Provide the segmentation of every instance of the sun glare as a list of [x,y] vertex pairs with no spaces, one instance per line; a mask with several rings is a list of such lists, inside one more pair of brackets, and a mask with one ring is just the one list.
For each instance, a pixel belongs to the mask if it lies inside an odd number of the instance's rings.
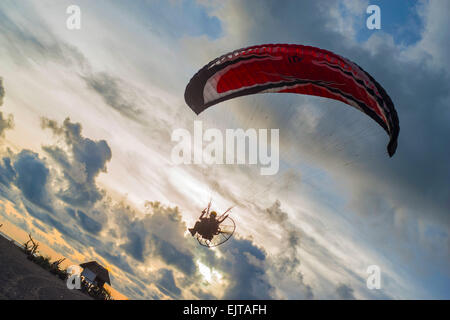
[[211,268],[210,268],[204,264],[203,264],[199,261],[197,261],[198,266],[199,268],[199,272],[208,283],[216,282],[220,282],[222,278],[222,275],[217,271]]

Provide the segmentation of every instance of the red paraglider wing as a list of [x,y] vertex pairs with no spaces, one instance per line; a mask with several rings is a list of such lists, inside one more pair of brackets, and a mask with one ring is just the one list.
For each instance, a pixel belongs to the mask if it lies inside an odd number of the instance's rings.
[[267,44],[237,50],[222,56],[212,61],[201,69],[190,81],[186,88],[185,95],[186,102],[195,113],[199,114],[207,108],[220,102],[241,96],[259,93],[292,93],[312,95],[338,100],[356,108],[367,114],[386,130],[390,137],[388,152],[391,157],[396,151],[399,129],[399,123],[396,111],[390,98],[380,84],[359,66],[345,58],[331,52],[310,46],[278,44]]

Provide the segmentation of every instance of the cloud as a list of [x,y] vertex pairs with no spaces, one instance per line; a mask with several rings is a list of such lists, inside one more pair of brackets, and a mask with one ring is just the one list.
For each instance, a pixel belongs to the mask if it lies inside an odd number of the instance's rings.
[[336,290],[337,296],[338,294],[338,299],[345,300],[355,300],[354,291],[350,286],[344,284],[340,284]]
[[[13,115],[9,115],[5,117],[3,113],[1,111],[0,113],[0,136],[3,136],[5,131],[6,130],[14,128],[14,120]],[[5,96],[5,90],[3,84],[3,80],[0,76],[0,108],[3,104],[3,100]]]
[[[5,157],[0,167],[0,177],[2,184],[10,188],[12,183],[17,184],[18,198],[13,199],[18,205],[23,204],[26,212],[46,225],[58,229],[74,250],[85,251],[86,246],[94,247],[96,253],[118,267],[137,283],[149,277],[147,273],[135,270],[136,262],[142,264],[158,259],[165,265],[174,267],[178,272],[187,276],[194,276],[197,272],[191,245],[186,245],[184,234],[186,227],[177,208],[166,207],[157,202],[147,202],[147,214],[138,213],[116,204],[104,196],[96,184],[96,178],[100,172],[106,172],[106,165],[113,155],[106,141],[96,141],[83,137],[81,125],[66,119],[61,126],[55,121],[43,118],[42,123],[43,129],[51,129],[55,136],[63,138],[63,144],[44,146],[43,149],[53,161],[43,159],[36,153],[26,150],[10,157]],[[151,280],[163,287],[170,288],[179,295],[182,290],[175,287],[172,271],[161,273],[161,278]],[[101,195],[96,201],[84,202],[73,201],[74,197],[65,197],[71,189],[78,195],[85,199],[90,198],[82,193],[87,190]],[[157,294],[144,286],[142,289],[152,296]],[[125,244],[120,245],[107,239],[117,239]],[[35,221],[35,227],[42,229],[41,224]],[[108,219],[117,223],[108,225]],[[103,238],[107,235],[115,236]],[[92,258],[99,258],[94,254]],[[24,199],[20,200],[22,194]]]
[[[115,247],[113,243],[105,243],[103,247],[97,248],[96,251],[99,255],[119,268],[130,275],[136,275],[134,268],[129,264],[128,259],[129,254],[125,251],[120,251]],[[114,251],[116,253],[110,253]]]
[[[49,146],[42,148],[52,155],[53,163],[42,157],[37,153],[25,149],[14,155],[11,151],[9,156],[5,157],[0,165],[0,181],[7,189],[2,188],[2,195],[31,216],[41,221],[51,229],[53,227],[58,230],[69,243],[79,250],[86,245],[94,246],[101,250],[105,244],[100,240],[96,238],[102,231],[108,220],[109,207],[106,201],[98,202],[103,196],[96,184],[95,179],[99,173],[106,170],[106,163],[111,157],[111,152],[105,141],[96,142],[81,135],[81,126],[67,120],[61,127],[57,126],[56,122],[48,121],[48,127],[52,127],[57,135],[61,135],[65,138],[63,146],[67,151],[57,146]],[[65,184],[69,184],[69,189],[78,187],[80,189],[73,191],[77,194],[90,189],[99,195],[96,200],[89,203],[83,202],[85,209],[68,206],[74,203],[73,197],[67,200],[63,195],[68,194],[60,191],[60,187]],[[34,226],[42,226],[38,222],[34,221]],[[54,168],[62,168],[62,176],[59,170]],[[127,266],[123,262],[122,267]]]
[[[85,60],[80,52],[75,48],[62,41],[61,42],[40,15],[36,14],[35,4],[29,3],[25,4],[5,2],[0,3],[0,34],[2,34],[0,42],[7,52],[9,57],[18,65],[23,65],[30,67],[32,62],[55,61],[64,65],[71,66],[75,65],[83,69]],[[23,20],[26,15],[27,19]]]
[[[23,150],[17,154],[3,159],[3,163],[0,167],[0,181],[9,187],[12,181],[29,203],[23,202],[28,213],[54,227],[67,236],[78,241],[90,240],[95,242],[95,238],[90,238],[89,234],[80,234],[80,230],[75,225],[71,226],[66,225],[68,221],[76,221],[87,232],[94,235],[98,235],[106,224],[108,219],[102,203],[97,202],[102,199],[104,193],[96,185],[95,179],[100,171],[106,171],[106,163],[111,157],[111,152],[105,141],[95,142],[81,136],[81,126],[72,123],[67,118],[63,126],[58,127],[55,122],[48,121],[48,126],[53,128],[58,135],[64,135],[66,144],[72,151],[68,153],[57,146],[49,146],[43,147],[61,169],[64,175],[59,176],[59,171],[53,170],[51,164],[36,153],[28,150]],[[82,206],[83,210],[70,207],[66,205]]]
[[298,251],[300,247],[301,235],[299,228],[295,227],[288,219],[288,214],[281,209],[281,202],[277,199],[271,207],[265,209],[264,213],[271,223],[278,224],[281,228],[281,242],[286,246],[281,250],[282,254],[277,257],[276,265],[280,273],[285,274],[291,274],[300,264],[300,260]]
[[102,224],[93,219],[80,210],[77,210],[77,215],[81,224],[82,227],[87,231],[93,234],[98,234],[102,229]]
[[201,300],[215,300],[218,298],[214,296],[214,295],[204,291],[205,290],[199,289],[196,289],[192,290],[192,293]]
[[121,247],[137,260],[143,262],[156,257],[161,259],[168,265],[176,268],[187,275],[193,276],[196,271],[196,267],[193,254],[190,247],[185,244],[186,240],[184,234],[186,230],[186,226],[177,207],[173,208],[164,206],[157,202],[147,202],[147,212],[144,217],[130,216],[116,217],[117,224],[121,227],[119,231],[127,240]]
[[1,111],[0,113],[0,136],[4,135],[5,130],[11,129],[14,128],[14,119],[12,115],[8,115],[6,119]]
[[70,153],[67,153],[62,149],[56,146],[44,146],[43,149],[54,161],[60,165],[63,170],[64,176],[68,182],[68,187],[59,192],[59,197],[65,202],[75,206],[86,207],[90,207],[103,198],[104,194],[96,185],[95,179],[102,172],[107,172],[106,163],[110,161],[112,157],[111,149],[105,140],[96,141],[83,137],[81,133],[82,129],[81,124],[71,122],[69,118],[66,118],[62,126],[58,126],[55,121],[44,118],[42,120],[42,128],[50,128],[55,135],[64,137],[66,146],[70,148]]
[[421,36],[421,40],[414,46],[413,50],[415,54],[420,54],[427,53],[426,59],[426,63],[436,68],[444,68],[448,71],[450,71],[450,65],[448,62],[447,58],[450,53],[450,47],[446,41],[450,35],[448,28],[443,27],[447,24],[446,13],[450,8],[450,4],[446,2],[440,3],[436,3],[431,1],[427,2],[423,1],[418,4],[416,8],[423,21],[424,25]]
[[14,181],[14,179],[16,175],[16,173],[14,169],[11,164],[11,159],[5,156],[2,160],[3,164],[0,164],[0,183],[4,184],[5,186],[9,186],[12,181]]
[[0,76],[0,106],[4,105],[3,104],[3,100],[5,95],[5,90],[3,84],[3,80]]
[[[314,295],[312,287],[304,283],[304,277],[299,269],[300,265],[300,249],[302,238],[302,231],[289,221],[289,217],[287,213],[281,209],[281,202],[277,199],[273,204],[262,212],[271,225],[278,225],[281,230],[281,238],[279,241],[283,244],[278,252],[271,260],[273,264],[273,275],[280,287],[284,282],[284,295],[295,297],[301,297],[305,299],[313,299]],[[293,286],[295,289],[291,290]]]
[[143,117],[143,113],[136,105],[137,97],[126,85],[122,80],[103,72],[85,76],[83,78],[89,88],[101,96],[106,104],[124,116],[139,123],[145,124],[146,122]]
[[181,290],[177,287],[172,270],[163,268],[157,271],[157,275],[158,281],[157,279],[156,284],[161,291],[165,294],[172,297],[173,298],[179,298],[181,294]]
[[223,257],[217,260],[214,267],[223,272],[229,282],[221,299],[238,300],[244,299],[249,300],[272,299],[274,296],[274,288],[267,276],[267,255],[264,250],[256,245],[250,240],[237,237],[236,235],[232,241],[227,242],[227,245],[220,247],[220,251]]
[[[145,49],[145,61],[136,51],[128,51],[119,40],[120,56],[127,56],[137,71],[148,65],[141,73],[151,74],[150,83],[172,89],[177,100],[189,76],[206,62],[223,52],[256,43],[273,42],[299,43],[327,48],[356,61],[373,74],[388,91],[398,107],[402,129],[398,152],[393,159],[384,159],[384,137],[372,123],[354,110],[319,98],[267,96],[227,103],[202,117],[240,125],[283,128],[282,141],[286,157],[309,164],[304,176],[301,191],[286,202],[284,193],[268,188],[258,200],[265,201],[282,196],[283,205],[294,207],[297,199],[315,201],[316,207],[281,210],[281,202],[259,212],[276,231],[259,222],[249,232],[244,218],[238,221],[243,232],[257,235],[255,230],[264,230],[264,237],[254,241],[238,237],[217,250],[226,258],[197,252],[184,236],[185,228],[181,211],[169,206],[151,206],[148,213],[126,211],[109,203],[96,181],[112,157],[110,144],[104,142],[82,137],[80,124],[66,120],[62,125],[47,119],[44,126],[65,140],[63,144],[42,147],[50,160],[35,156],[23,165],[30,169],[39,162],[50,170],[45,179],[31,181],[32,186],[45,180],[46,191],[40,195],[24,182],[20,183],[28,212],[73,239],[71,245],[80,249],[88,247],[129,274],[133,294],[159,297],[139,281],[147,276],[140,268],[156,260],[168,265],[160,280],[183,291],[187,285],[179,278],[187,275],[194,279],[197,275],[194,261],[199,256],[221,271],[230,283],[223,297],[255,298],[279,296],[289,298],[335,296],[361,296],[361,288],[354,284],[364,282],[355,270],[355,260],[364,263],[359,250],[356,258],[351,246],[342,240],[346,235],[378,259],[391,259],[397,266],[416,265],[428,272],[432,270],[419,261],[437,266],[438,273],[447,274],[448,226],[450,155],[447,151],[449,88],[448,64],[445,59],[448,49],[442,29],[447,4],[430,3],[423,12],[427,22],[422,42],[413,49],[397,46],[389,35],[378,33],[362,44],[352,40],[352,23],[344,22],[337,2],[260,1],[232,2],[208,3],[208,14],[220,20],[223,31],[219,38],[212,39],[190,32],[176,44],[173,39],[151,38],[151,32],[144,32],[155,49],[150,57]],[[122,80],[136,75],[125,71],[121,77],[105,72],[95,73],[78,50],[61,41],[34,11],[34,6],[0,3],[0,43],[10,59],[19,65],[34,66],[49,62],[73,66],[88,88],[99,95],[107,105],[130,119],[139,118],[141,108],[134,91]],[[257,177],[245,188],[237,182],[243,177],[242,170],[236,168],[212,171],[206,182],[191,168],[186,170],[199,190],[209,186],[229,202],[243,203],[241,193],[261,187]],[[183,204],[183,216],[190,218],[189,210],[201,202],[180,178],[168,183],[163,171],[152,168],[151,187],[145,193],[163,195]],[[129,143],[140,143],[156,136],[155,132],[166,138],[157,148],[165,149],[171,123],[185,123],[192,119],[175,103],[163,107],[156,101],[152,110],[164,119],[145,133]],[[0,180],[3,186],[16,179],[14,165],[15,156],[0,164]],[[124,189],[130,188],[129,179],[141,187],[145,173],[136,169],[137,177],[129,173],[118,178]],[[359,17],[362,5],[344,4],[350,12],[345,18]],[[281,230],[281,248],[270,251],[271,241]],[[147,166],[147,154],[142,157],[144,165],[117,158],[131,167]],[[50,217],[41,204],[55,200]],[[304,196],[311,182],[319,191]],[[193,286],[191,290],[203,296],[210,294]],[[115,48],[110,42],[100,41],[102,47]],[[340,223],[348,227],[345,231],[332,227]],[[314,266],[328,266],[328,275]],[[392,269],[401,278],[407,271]],[[330,201],[334,217],[326,214]],[[103,55],[92,48],[91,57]],[[399,291],[399,298],[409,294],[407,290]],[[167,182],[172,188],[171,193],[164,189]],[[413,261],[400,260],[409,254]],[[334,282],[335,273],[344,278]],[[303,270],[314,270],[303,277]],[[157,30],[165,29],[162,22]]]
[[[220,18],[226,31],[224,39],[213,44],[197,39],[191,43],[206,49],[210,59],[224,52],[247,45],[249,39],[254,43],[298,43],[326,48],[355,61],[373,75],[386,89],[393,100],[399,113],[401,129],[398,152],[391,160],[386,157],[383,145],[386,139],[381,130],[361,113],[335,102],[299,96],[284,97],[269,95],[224,103],[222,108],[232,112],[244,125],[283,128],[280,143],[284,161],[292,159],[307,165],[302,185],[313,184],[318,189],[314,194],[322,212],[330,198],[337,215],[329,221],[340,221],[341,217],[352,221],[351,230],[365,230],[358,237],[358,241],[368,245],[371,251],[380,258],[388,256],[399,265],[407,262],[399,257],[415,257],[415,278],[423,274],[425,256],[441,265],[441,270],[448,270],[448,259],[442,259],[442,252],[448,249],[450,154],[445,146],[450,135],[449,126],[450,83],[446,53],[450,48],[446,42],[440,41],[447,34],[441,31],[448,4],[424,2],[423,11],[426,24],[422,36],[423,40],[411,48],[396,44],[390,35],[376,32],[364,43],[359,43],[340,31],[339,4],[322,1],[305,2],[286,1],[281,4],[266,0],[262,5],[256,2],[248,1],[243,4],[230,1],[213,11]],[[317,243],[302,233],[304,243],[312,246]],[[437,248],[438,237],[443,245],[441,250],[429,250],[430,245]],[[323,258],[332,253],[318,250],[316,254]],[[340,208],[337,203],[344,200],[349,205]],[[328,178],[326,184],[320,181],[321,173]],[[399,221],[400,215],[402,223],[388,223],[385,221]],[[435,232],[422,232],[425,228]],[[330,196],[323,194],[330,189]]]
[[[111,150],[105,140],[94,141],[81,135],[82,127],[80,123],[72,123],[68,117],[64,121],[63,126],[53,132],[58,135],[62,133],[65,138],[66,144],[72,148],[72,153],[74,160],[84,165],[87,176],[86,179],[88,182],[92,182],[100,172],[106,172],[106,163],[112,158]],[[42,124],[43,128],[48,128],[52,129],[53,125],[46,125],[50,122],[44,118]]]
[[[278,251],[271,256],[269,260],[271,266],[269,274],[272,282],[277,284],[276,288],[280,297],[290,299],[305,299],[322,298],[329,299],[333,297],[333,293],[329,291],[329,287],[334,287],[336,282],[347,281],[357,284],[357,290],[363,296],[370,299],[388,299],[392,298],[388,290],[379,290],[375,292],[367,292],[364,285],[365,281],[357,263],[355,265],[353,259],[343,258],[343,252],[352,255],[348,251],[355,245],[352,240],[348,240],[344,237],[339,237],[339,241],[331,234],[331,230],[324,225],[320,220],[311,216],[307,220],[303,220],[300,225],[295,223],[296,219],[306,214],[302,209],[295,207],[290,209],[290,214],[281,208],[281,202],[277,199],[270,207],[258,210],[262,217],[268,220],[270,228],[276,230],[278,235],[277,240],[280,244]],[[362,246],[357,250],[364,251]],[[361,253],[361,260],[365,259]],[[313,230],[321,230],[316,232]]]
[[277,200],[272,206],[266,209],[267,217],[268,215],[269,219],[276,223],[283,224],[287,221],[288,217],[287,213],[281,210],[281,204],[279,200]]
[[17,156],[14,162],[14,169],[17,175],[15,182],[17,186],[28,200],[42,208],[51,211],[52,209],[52,201],[48,189],[48,185],[50,172],[45,163],[42,159],[40,159],[38,154],[28,150],[22,150]]
[[[283,128],[282,143],[294,158],[301,158],[325,170],[345,184],[372,189],[372,181],[377,180],[380,184],[376,189],[384,199],[396,198],[400,204],[414,192],[423,205],[434,208],[432,218],[442,220],[447,210],[449,155],[442,146],[450,133],[446,124],[449,114],[447,106],[449,102],[449,75],[439,70],[427,68],[426,59],[408,59],[408,49],[388,41],[389,35],[374,35],[364,44],[359,44],[334,28],[338,24],[339,16],[330,13],[339,11],[339,4],[324,1],[304,2],[286,1],[281,5],[275,1],[267,1],[262,5],[258,2],[248,1],[243,4],[235,2],[230,2],[218,8],[215,13],[223,22],[228,32],[224,40],[236,35],[237,46],[228,49],[244,46],[247,38],[256,43],[275,42],[309,44],[331,50],[351,59],[369,71],[387,90],[399,111],[402,130],[400,135],[399,152],[393,159],[385,159],[385,154],[380,148],[385,139],[380,130],[360,113],[337,103],[299,96],[291,97],[266,97],[257,101],[263,105],[255,115],[255,106],[244,106],[255,101],[245,100],[228,104],[244,121],[253,118],[252,125],[261,123],[276,128]],[[441,50],[448,50],[445,42],[432,40],[434,35],[439,37],[435,24],[439,25],[445,16],[443,8],[449,5],[432,4],[424,11],[440,17],[436,20],[427,15],[427,22],[434,25],[425,28],[424,37],[434,45],[415,47],[413,51],[429,51],[432,56],[442,56]],[[289,110],[272,107],[274,104],[293,105]],[[424,183],[432,189],[424,198],[423,191]],[[380,154],[374,156],[373,149],[380,150]],[[440,67],[446,64],[440,59]],[[313,29],[305,27],[315,25]],[[231,42],[227,47],[235,45]],[[367,133],[362,136],[358,132]],[[346,166],[340,164],[355,164]],[[260,28],[263,24],[268,27]]]

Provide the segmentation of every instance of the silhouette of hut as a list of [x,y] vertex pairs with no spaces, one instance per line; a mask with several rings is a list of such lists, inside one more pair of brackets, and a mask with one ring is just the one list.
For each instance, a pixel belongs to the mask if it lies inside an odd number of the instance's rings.
[[81,275],[86,281],[101,288],[103,287],[105,283],[111,285],[110,280],[109,274],[108,270],[95,261],[84,263],[79,266],[83,268],[83,273],[82,271]]

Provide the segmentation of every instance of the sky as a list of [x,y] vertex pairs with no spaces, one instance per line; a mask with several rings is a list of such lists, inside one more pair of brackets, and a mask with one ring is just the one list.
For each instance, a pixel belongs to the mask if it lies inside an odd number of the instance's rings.
[[[449,31],[447,19],[450,3],[442,1],[195,1],[104,1],[5,0],[0,2],[0,221],[17,226],[62,255],[77,263],[96,260],[109,267],[113,288],[132,299],[450,299],[449,216],[450,200],[450,96]],[[385,152],[387,137],[381,128],[367,116],[339,102],[316,97],[266,94],[239,98],[224,102],[196,116],[184,101],[184,90],[191,77],[204,65],[221,54],[247,46],[266,43],[288,43],[310,45],[333,51],[355,62],[372,75],[390,94],[399,115],[401,128],[397,153],[390,159]],[[256,165],[175,165],[171,160],[171,133],[179,127],[192,131],[195,120],[202,120],[204,128],[278,128],[280,132],[280,171],[275,176],[262,176]],[[199,246],[187,231],[210,200],[218,212],[235,205],[231,214],[237,225],[234,237],[214,250]],[[381,30],[368,30],[366,24],[368,4],[377,4],[381,10]],[[68,30],[66,7],[74,4],[81,8],[81,30]],[[381,272],[381,288],[372,290],[366,286],[368,266],[377,265]]]

